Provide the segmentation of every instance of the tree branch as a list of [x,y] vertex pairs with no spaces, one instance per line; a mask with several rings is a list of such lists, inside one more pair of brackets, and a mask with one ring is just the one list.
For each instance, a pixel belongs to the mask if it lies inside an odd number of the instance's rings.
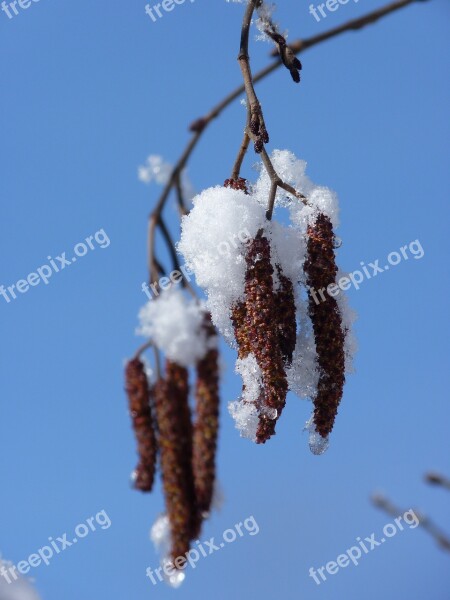
[[[403,8],[415,2],[424,2],[429,0],[398,0],[359,18],[353,19],[341,25],[312,37],[304,40],[300,39],[295,41],[288,46],[297,54],[313,46],[346,32],[360,30],[368,25],[372,24],[391,13]],[[276,55],[276,50],[271,54]]]
[[[231,92],[216,105],[204,116],[191,123],[190,129],[193,133],[182,154],[176,164],[154,208],[149,217],[149,233],[148,246],[150,278],[158,278],[158,271],[154,248],[155,240],[154,230],[158,226],[159,218],[171,191],[176,185],[182,170],[186,165],[203,134],[212,121],[216,118],[245,91],[245,84],[239,86]],[[312,47],[346,32],[359,30],[398,10],[416,2],[422,2],[426,0],[398,0],[356,19],[351,20],[344,24],[304,40],[300,39],[289,45],[295,54],[299,54]],[[252,79],[253,85],[262,80],[284,64],[280,57],[256,73]],[[239,160],[244,160],[239,153],[236,164],[240,170]],[[270,212],[270,204],[267,211]]]
[[[450,538],[426,516],[416,511],[414,511],[419,521],[419,525],[430,534],[442,549],[450,552]],[[379,494],[372,495],[372,501],[375,506],[379,508],[392,517],[396,518],[408,511],[401,510],[397,507],[386,498]]]
[[450,479],[444,476],[437,473],[431,472],[430,472],[425,475],[425,479],[427,483],[434,485],[439,486],[445,489],[450,490]]

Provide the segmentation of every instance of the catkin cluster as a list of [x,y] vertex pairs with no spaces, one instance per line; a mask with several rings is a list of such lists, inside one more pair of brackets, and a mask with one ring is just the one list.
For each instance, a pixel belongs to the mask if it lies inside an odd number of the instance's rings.
[[[253,354],[261,373],[260,393],[257,399],[246,401],[246,390],[244,385],[242,396],[244,402],[253,402],[258,414],[256,443],[265,443],[275,432],[276,423],[284,407],[288,390],[286,371],[291,366],[297,340],[297,327],[294,285],[298,284],[284,274],[281,265],[275,263],[276,278],[274,274],[271,244],[268,237],[262,229],[247,245],[244,299],[235,304],[231,314],[239,359],[245,359]],[[319,214],[310,224],[307,230],[307,248],[303,275],[308,291],[308,312],[312,323],[316,350],[316,359],[319,378],[317,388],[313,398],[314,408],[313,422],[316,432],[323,438],[327,438],[332,429],[342,395],[345,378],[345,354],[344,347],[346,334],[338,304],[335,298],[328,296],[321,302],[311,293],[335,283],[337,271],[334,249],[335,240],[331,221],[325,214]]]
[[[150,387],[142,361],[136,357],[126,367],[126,385],[140,459],[135,474],[135,487],[143,491],[151,491],[158,453],[170,533],[169,559],[177,569],[177,559],[188,553],[211,509],[216,476],[216,457],[219,420],[219,360],[216,326],[232,342],[233,332],[238,354],[236,369],[244,378],[241,398],[229,407],[241,434],[263,445],[275,434],[289,390],[312,399],[315,408],[310,424],[310,449],[317,454],[325,449],[341,400],[345,381],[346,339],[348,332],[348,313],[341,313],[344,303],[331,296],[316,293],[336,284],[337,272],[333,226],[336,212],[329,189],[314,188],[315,196],[306,199],[306,208],[292,206],[291,219],[294,226],[286,227],[268,220],[261,201],[266,187],[263,179],[253,186],[242,178],[226,180],[223,187],[212,188],[199,196],[191,213],[184,218],[180,248],[205,286],[208,296],[208,310],[196,300],[188,301],[181,291],[172,290],[146,306],[140,314],[142,333],[150,338],[158,356],[162,352],[166,359],[162,373],[157,366],[156,381]],[[252,230],[224,256],[217,254],[214,244],[241,224]],[[297,173],[303,167],[288,154],[282,152],[280,159]],[[189,386],[189,371],[191,367],[196,376],[194,384]],[[197,260],[199,256],[207,256],[206,262]],[[190,390],[195,399],[190,402]]]
[[215,342],[216,332],[209,314],[205,313],[202,333],[207,338],[207,349],[205,355],[196,364],[195,405],[195,418],[194,423],[189,402],[189,380],[188,369],[169,359],[165,362],[165,370],[150,389],[142,360],[135,358],[126,365],[126,387],[140,458],[135,477],[135,487],[143,491],[151,491],[154,475],[157,450],[160,457],[160,468],[165,499],[166,511],[170,526],[170,558],[172,562],[189,551],[191,542],[198,537],[203,520],[210,511],[214,492],[216,451],[219,420],[219,357]]

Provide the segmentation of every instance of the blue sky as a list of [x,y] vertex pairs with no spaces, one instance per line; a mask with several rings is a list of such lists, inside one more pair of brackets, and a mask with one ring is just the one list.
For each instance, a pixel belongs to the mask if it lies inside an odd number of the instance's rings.
[[[329,451],[320,457],[310,455],[302,429],[311,406],[290,396],[275,438],[261,448],[239,438],[225,404],[239,394],[240,381],[233,371],[234,353],[224,347],[223,407],[218,467],[225,505],[207,524],[201,539],[220,538],[224,530],[253,515],[260,528],[258,535],[246,536],[200,562],[178,591],[150,584],[144,570],[159,563],[147,532],[163,505],[160,485],[150,497],[131,490],[128,478],[135,464],[135,448],[123,391],[122,361],[136,349],[136,313],[145,300],[140,287],[146,276],[146,218],[160,190],[137,181],[137,168],[151,152],[175,162],[188,138],[186,125],[207,110],[241,80],[236,60],[242,5],[198,0],[180,5],[154,23],[144,11],[145,2],[39,0],[13,18],[0,12],[1,152],[1,284],[9,286],[102,228],[110,240],[51,278],[8,303],[0,296],[2,415],[0,422],[1,486],[0,550],[15,564],[104,509],[112,526],[92,534],[32,573],[43,600],[91,598],[197,598],[211,594],[219,600],[231,597],[335,600],[341,598],[443,600],[448,596],[448,558],[421,529],[407,529],[318,587],[308,575],[309,568],[325,565],[354,544],[356,538],[378,534],[390,519],[370,505],[369,494],[382,489],[404,509],[419,507],[449,530],[450,505],[444,492],[426,486],[421,479],[427,468],[450,473],[448,446],[448,396],[447,261],[448,119],[449,89],[445,79],[450,63],[445,44],[450,7],[442,0],[413,5],[360,32],[350,33],[303,53],[302,85],[294,86],[286,72],[277,72],[258,86],[271,136],[270,148],[287,148],[306,161],[311,178],[338,191],[341,204],[339,265],[347,272],[387,255],[418,238],[425,252],[422,259],[404,261],[348,294],[359,316],[356,328],[359,344],[355,374],[349,377]],[[239,143],[245,114],[238,101],[207,131],[192,159],[189,173],[197,191],[227,178]],[[382,2],[350,2],[317,23],[308,11],[309,2],[281,2],[276,16],[293,39],[314,34],[366,12]],[[266,65],[269,46],[251,41],[253,67]],[[176,236],[175,208],[170,204],[167,213]],[[252,155],[244,169],[251,179]]]

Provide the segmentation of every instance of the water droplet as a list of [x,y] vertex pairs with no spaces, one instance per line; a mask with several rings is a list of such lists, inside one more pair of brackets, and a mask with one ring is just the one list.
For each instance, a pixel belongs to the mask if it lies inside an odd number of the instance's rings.
[[311,452],[315,455],[321,455],[328,449],[329,445],[329,437],[323,438],[316,430],[314,422],[314,412],[308,421],[305,425],[304,430],[309,432],[309,445]]
[[342,239],[336,236],[334,236],[333,241],[333,247],[336,248],[340,248],[342,245]]
[[311,452],[315,455],[321,455],[328,449],[329,445],[329,440],[328,436],[325,438],[315,431],[310,431],[309,438],[309,445]]
[[132,489],[136,489],[137,473],[137,472],[135,469],[131,474],[129,480],[129,484]]
[[171,542],[170,537],[170,526],[168,516],[165,514],[161,514],[157,518],[150,531],[150,538],[154,544],[157,550],[162,554],[166,554],[169,550]]
[[268,418],[269,419],[273,420],[277,419],[278,415],[278,412],[276,408],[274,408],[266,406],[267,407],[262,408],[262,414]]
[[170,576],[167,576],[166,580],[169,586],[175,589],[181,586],[186,577],[185,573],[179,570],[175,570]]
[[175,589],[179,587],[183,582],[186,576],[184,572],[179,570],[175,568],[172,561],[167,556],[161,561],[161,565],[163,569],[163,577],[165,582],[171,587]]

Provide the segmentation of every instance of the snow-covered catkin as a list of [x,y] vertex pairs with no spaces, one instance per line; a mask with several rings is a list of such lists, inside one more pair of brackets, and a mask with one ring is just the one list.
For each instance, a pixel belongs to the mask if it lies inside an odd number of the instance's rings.
[[[193,469],[196,500],[198,510],[201,516],[210,511],[214,488],[216,460],[217,438],[219,423],[219,378],[218,351],[216,347],[211,347],[203,358],[198,362],[196,368],[197,373],[196,390],[196,417],[193,432]],[[215,328],[212,323],[210,313],[205,315],[204,329],[209,340],[215,338],[217,334]]]
[[171,551],[171,557],[173,561],[178,557],[183,555],[189,550],[191,541],[195,535],[197,528],[197,515],[192,468],[192,430],[190,410],[188,402],[188,370],[169,360],[166,364],[166,374],[165,379],[159,379],[155,385],[155,409],[159,434],[158,438],[161,458],[161,469],[167,514],[169,518],[172,544]]
[[264,404],[261,408],[259,418],[259,424],[256,436],[257,443],[265,443],[275,432],[275,424],[284,407],[287,393],[287,380],[280,348],[277,325],[279,318],[275,295],[273,288],[273,268],[271,264],[271,254],[269,241],[260,230],[257,235],[249,244],[246,257],[247,269],[245,279],[245,301],[246,305],[245,324],[249,346],[257,361],[262,373],[264,397]]
[[293,282],[285,276],[280,265],[276,265],[279,284],[276,291],[275,300],[277,308],[279,342],[283,360],[286,366],[291,366],[293,355],[296,345],[297,336],[296,317],[296,309]]
[[246,303],[241,301],[236,304],[233,308],[231,318],[238,351],[238,357],[242,359],[247,357],[250,354],[251,350],[249,342],[246,319]]
[[150,492],[153,486],[155,472],[157,449],[152,413],[150,403],[152,391],[149,385],[143,362],[138,358],[134,358],[127,363],[125,371],[126,388],[129,404],[129,409],[138,446],[139,461],[134,474],[134,487],[144,492]]
[[314,401],[315,407],[313,421],[317,432],[325,439],[331,431],[343,393],[343,388],[345,381],[345,355],[344,351],[345,333],[342,323],[342,319],[337,302],[331,295],[325,293],[325,300],[316,294],[321,290],[326,290],[329,285],[335,284],[337,271],[334,249],[335,242],[332,225],[329,217],[321,213],[313,224],[308,227],[307,236],[307,254],[304,267],[307,278],[309,300],[308,307],[313,326],[319,369],[319,379],[317,391]]

